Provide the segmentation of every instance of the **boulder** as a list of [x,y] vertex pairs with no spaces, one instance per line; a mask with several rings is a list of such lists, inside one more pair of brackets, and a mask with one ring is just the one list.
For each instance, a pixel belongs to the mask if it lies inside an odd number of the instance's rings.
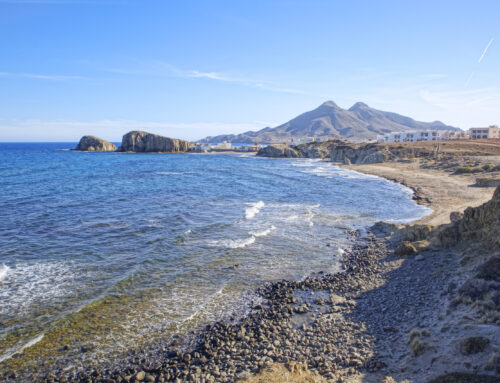
[[297,158],[302,157],[301,153],[295,149],[285,144],[272,144],[260,149],[257,154],[259,156],[265,157],[288,158]]
[[100,138],[93,136],[83,136],[80,140],[77,146],[74,150],[81,151],[116,151],[116,146],[109,142]]
[[413,255],[417,253],[417,249],[416,248],[411,242],[405,241],[399,245],[394,251],[396,255],[401,256]]
[[190,142],[173,138],[166,137],[142,131],[131,131],[123,136],[122,140],[122,144],[118,151],[125,152],[154,152],[177,153],[186,152],[194,145]]

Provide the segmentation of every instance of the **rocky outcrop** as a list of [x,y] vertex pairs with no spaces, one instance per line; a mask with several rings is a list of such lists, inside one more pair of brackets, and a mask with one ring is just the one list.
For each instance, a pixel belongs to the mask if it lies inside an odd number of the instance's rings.
[[125,152],[154,152],[177,153],[186,152],[192,147],[192,143],[190,142],[178,139],[166,137],[142,131],[131,131],[123,136],[122,140],[122,144],[118,151]]
[[107,141],[97,137],[88,135],[90,136],[83,136],[80,140],[77,146],[74,150],[81,151],[116,151],[116,146],[113,144]]
[[465,210],[462,218],[454,222],[439,229],[435,236],[434,243],[443,246],[452,246],[467,241],[481,241],[486,247],[496,248],[500,248],[500,187],[497,187],[491,200],[480,206],[474,208],[470,207]]
[[290,146],[283,144],[270,145],[260,150],[257,155],[269,157],[286,157],[295,158],[299,157],[327,159],[334,162],[339,162],[347,164],[355,163],[356,164],[367,164],[384,162],[394,158],[394,156],[386,147],[373,144],[359,144],[349,143],[339,140],[331,140],[323,142],[316,142],[298,145],[299,146]]
[[298,158],[303,156],[299,151],[294,148],[284,144],[273,144],[260,149],[257,154],[259,156],[265,157],[288,158]]

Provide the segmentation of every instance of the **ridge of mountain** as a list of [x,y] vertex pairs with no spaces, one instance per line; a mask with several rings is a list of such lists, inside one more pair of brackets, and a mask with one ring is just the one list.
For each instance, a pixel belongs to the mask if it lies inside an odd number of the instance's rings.
[[447,125],[439,121],[427,122],[421,122],[399,114],[375,109],[362,102],[357,102],[348,109],[341,108],[334,102],[330,100],[325,102],[315,109],[301,114],[287,122],[274,128],[267,127],[258,131],[249,131],[239,134],[233,134],[204,137],[200,142],[211,143],[228,142],[245,144],[262,143],[279,143],[299,140],[303,138],[335,138],[339,139],[344,138],[355,141],[374,139],[379,134],[402,131],[421,130],[460,130],[455,127]]

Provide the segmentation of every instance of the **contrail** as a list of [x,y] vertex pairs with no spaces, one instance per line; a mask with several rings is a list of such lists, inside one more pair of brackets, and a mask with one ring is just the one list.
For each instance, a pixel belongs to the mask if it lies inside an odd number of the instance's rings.
[[482,63],[481,62],[483,59],[488,49],[492,43],[494,39],[492,37],[491,39],[483,51],[478,61],[478,63]]
[[474,75],[474,72],[472,72],[466,82],[464,87],[467,88]]

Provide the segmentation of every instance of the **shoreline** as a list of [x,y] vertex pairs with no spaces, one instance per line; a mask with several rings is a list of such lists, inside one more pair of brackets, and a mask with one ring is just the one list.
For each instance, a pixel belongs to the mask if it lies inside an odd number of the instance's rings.
[[[422,363],[429,365],[429,358],[419,361],[408,345],[408,337],[416,328],[428,345],[434,337],[439,337],[434,328],[445,313],[440,286],[452,282],[454,274],[460,267],[455,259],[449,260],[450,251],[428,251],[424,257],[403,258],[395,256],[387,239],[369,236],[356,239],[353,246],[343,255],[341,262],[343,270],[336,274],[316,274],[298,282],[285,280],[266,284],[256,291],[265,301],[254,306],[247,315],[234,322],[217,322],[208,326],[193,338],[192,348],[182,348],[183,342],[174,341],[168,345],[155,345],[145,350],[139,350],[118,366],[100,366],[87,374],[68,377],[68,381],[83,381],[91,377],[93,381],[124,382],[144,381],[209,382],[237,382],[258,383],[263,377],[265,382],[381,382],[387,376],[424,383],[449,371],[440,365],[431,371],[422,370]],[[443,176],[432,185],[422,185],[422,181],[436,173],[421,169],[403,169],[401,164],[386,164],[342,166],[348,169],[384,177],[412,188],[416,194],[416,201],[433,209],[432,214],[410,224],[446,224],[458,201],[476,206],[490,199],[494,189],[478,188],[486,192],[471,196],[469,189],[473,176],[460,176],[455,184],[462,187],[454,193],[442,198],[430,192],[454,183],[448,179],[451,175],[438,171]],[[44,381],[64,381],[62,370],[48,376],[30,377]],[[439,278],[429,278],[429,270],[439,273]],[[360,234],[350,232],[353,239]],[[408,306],[408,300],[416,304]],[[472,365],[467,371],[474,372]]]
[[476,177],[472,175],[453,175],[441,170],[422,169],[415,163],[386,162],[382,163],[363,165],[342,165],[343,168],[377,176],[396,182],[408,187],[414,191],[414,199],[417,203],[432,208],[432,213],[410,224],[423,224],[435,226],[450,223],[450,214],[457,211],[462,212],[468,207],[476,207],[490,200],[496,187],[484,187],[476,186]]

